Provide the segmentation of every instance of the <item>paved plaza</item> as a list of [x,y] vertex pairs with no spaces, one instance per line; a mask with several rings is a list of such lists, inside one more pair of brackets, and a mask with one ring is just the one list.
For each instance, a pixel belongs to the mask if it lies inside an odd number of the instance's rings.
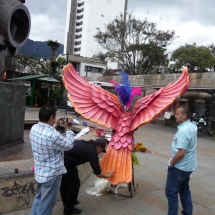
[[[165,185],[166,181],[168,160],[170,156],[172,139],[177,130],[176,128],[164,127],[160,125],[148,124],[138,129],[135,133],[135,142],[141,142],[154,154],[137,152],[141,165],[134,168],[135,182],[139,184],[136,192],[133,198],[118,196],[108,193],[103,196],[98,197],[88,195],[85,191],[85,189],[93,186],[95,181],[97,178],[93,175],[90,176],[81,187],[79,197],[80,205],[76,206],[82,209],[82,215],[137,215],[141,214],[150,215],[167,215],[167,200],[165,196]],[[194,215],[208,215],[215,214],[215,141],[215,137],[210,137],[203,133],[198,133],[198,140],[197,152],[198,158],[198,169],[193,172],[191,176],[190,186],[192,194],[194,210]],[[28,138],[29,130],[25,130],[25,143],[6,150],[0,154],[0,161],[5,161],[2,159],[15,158],[21,156],[18,147],[26,148],[29,158],[23,150],[23,159],[28,159],[32,158],[32,152],[30,153],[30,143]],[[63,206],[60,200],[55,207],[53,215],[63,215]],[[30,215],[30,208],[5,214],[4,215]],[[71,115],[75,118],[82,122],[87,120],[80,117],[78,119],[75,115]],[[118,192],[124,192],[128,190],[125,188],[120,188]],[[64,115],[64,112],[57,112],[58,116]],[[36,120],[38,116],[38,112],[34,111]],[[179,214],[181,214],[181,207],[179,203]],[[95,125],[95,124],[88,121],[89,125]],[[10,150],[14,150],[12,154],[10,154]]]

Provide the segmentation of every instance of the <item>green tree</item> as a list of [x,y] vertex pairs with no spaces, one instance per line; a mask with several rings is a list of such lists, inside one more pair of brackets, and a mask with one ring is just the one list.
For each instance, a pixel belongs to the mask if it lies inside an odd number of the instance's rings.
[[[212,55],[215,57],[215,43],[211,43],[205,47],[209,48],[209,50],[210,50]],[[215,71],[215,64],[213,70]]]
[[207,47],[203,46],[197,46],[195,42],[193,45],[185,44],[185,46],[182,46],[177,49],[172,53],[171,60],[174,61],[174,65],[173,66],[177,68],[182,68],[182,66],[186,65],[192,73],[193,72],[195,71],[196,66],[199,72],[205,72],[209,70],[207,69],[212,69],[215,63],[215,59],[211,52]]
[[41,72],[41,67],[42,63],[39,58],[33,57],[35,56],[28,57],[25,55],[24,55],[19,54],[14,57],[15,59],[15,69],[19,72],[23,72],[34,75],[42,73]]
[[58,78],[62,78],[62,70],[63,68],[66,64],[66,59],[62,57],[59,57],[57,61],[52,61],[45,59],[40,59],[33,56],[29,57],[28,56],[19,54],[14,57],[15,61],[15,63],[13,59],[8,59],[8,61],[9,61],[13,60],[13,62],[8,62],[8,65],[13,64],[11,67],[17,71],[20,72],[24,72],[28,74],[34,75],[41,74],[48,74],[52,75],[52,70],[54,66],[55,70],[55,74],[54,76]]
[[137,19],[130,14],[127,13],[126,22],[123,15],[121,15],[115,19],[105,27],[104,33],[100,28],[97,28],[97,33],[94,37],[99,44],[108,51],[104,55],[113,62],[117,62],[128,74],[132,75],[141,74],[145,74],[149,73],[153,65],[165,65],[167,62],[167,56],[164,52],[166,51],[166,47],[176,38],[174,31],[162,31],[157,29],[157,23],[151,22],[146,18],[142,20]]
[[60,45],[61,44],[57,42],[57,39],[56,41],[50,40],[48,40],[47,45],[51,47],[52,52],[52,56],[51,61],[52,61],[51,63],[52,71],[52,75],[55,75],[57,66],[58,66],[58,64],[56,60],[56,54],[57,50]]

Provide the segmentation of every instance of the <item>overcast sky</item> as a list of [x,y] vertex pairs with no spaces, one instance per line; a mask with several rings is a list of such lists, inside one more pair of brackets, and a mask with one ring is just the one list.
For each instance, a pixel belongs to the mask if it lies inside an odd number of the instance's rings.
[[[215,41],[215,14],[214,10],[215,6],[215,0],[129,0],[128,8],[128,12],[132,12],[137,18],[143,19],[146,17],[152,21],[159,22],[159,28],[163,30],[175,30],[176,34],[180,38],[175,41],[171,47],[169,47],[169,52],[186,43],[191,44],[195,42],[199,45],[205,45]],[[67,4],[67,0],[26,0],[26,5],[30,11],[32,26],[30,36],[29,38],[36,41],[46,41],[49,39],[56,40],[61,43],[64,44],[66,18]]]

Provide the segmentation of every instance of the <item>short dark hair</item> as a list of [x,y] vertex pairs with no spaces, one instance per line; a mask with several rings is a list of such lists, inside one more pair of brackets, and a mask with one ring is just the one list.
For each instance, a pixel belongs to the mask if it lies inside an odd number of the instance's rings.
[[43,106],[42,106],[39,112],[39,120],[42,122],[48,122],[49,118],[50,120],[51,115],[55,116],[56,114],[56,109],[52,106],[48,104],[47,104]]
[[187,106],[182,105],[182,106],[177,107],[180,108],[183,115],[184,113],[186,115],[189,120],[191,116],[191,112],[189,107]]

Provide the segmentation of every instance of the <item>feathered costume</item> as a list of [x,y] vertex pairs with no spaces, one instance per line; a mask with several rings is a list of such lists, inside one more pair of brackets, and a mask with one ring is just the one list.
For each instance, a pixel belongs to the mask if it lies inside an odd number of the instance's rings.
[[105,154],[100,164],[101,170],[105,173],[112,171],[116,172],[112,178],[108,179],[113,185],[124,183],[128,183],[132,181],[132,161],[131,150],[133,150],[134,144],[134,139],[133,135],[135,130],[139,127],[154,120],[165,112],[174,103],[176,95],[182,96],[187,90],[189,86],[190,80],[186,66],[179,79],[175,83],[171,83],[167,86],[157,91],[150,95],[144,97],[137,101],[132,112],[127,111],[127,108],[131,105],[134,95],[140,95],[141,92],[139,88],[131,90],[130,83],[128,79],[128,75],[124,73],[120,74],[123,76],[122,81],[123,87],[114,81],[111,81],[114,85],[117,92],[120,98],[121,103],[126,106],[126,110],[123,110],[122,106],[116,96],[106,91],[100,87],[92,84],[82,77],[80,77],[71,64],[68,65],[63,68],[63,81],[66,88],[70,95],[69,99],[75,109],[75,111],[85,118],[102,126],[113,129],[113,134]]

